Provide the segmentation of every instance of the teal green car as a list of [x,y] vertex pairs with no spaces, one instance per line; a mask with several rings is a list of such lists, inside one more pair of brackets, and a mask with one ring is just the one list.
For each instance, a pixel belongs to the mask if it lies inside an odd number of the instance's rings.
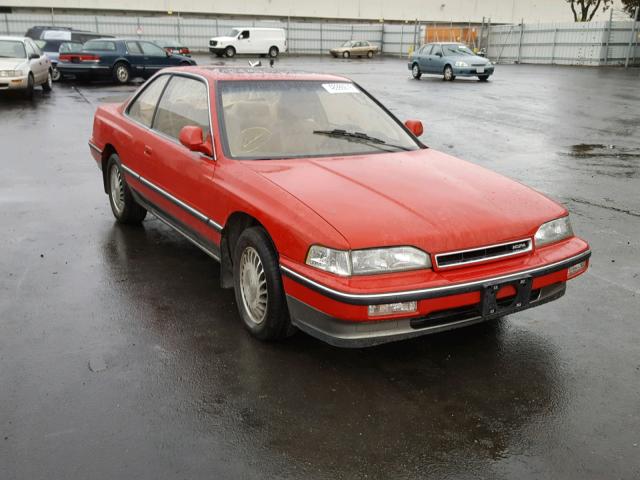
[[476,54],[465,45],[456,43],[430,43],[422,46],[409,58],[408,67],[411,71],[413,78],[418,79],[424,74],[433,74],[442,75],[445,81],[453,81],[457,76],[470,77],[476,77],[481,81],[487,81],[494,72],[494,65],[487,59]]

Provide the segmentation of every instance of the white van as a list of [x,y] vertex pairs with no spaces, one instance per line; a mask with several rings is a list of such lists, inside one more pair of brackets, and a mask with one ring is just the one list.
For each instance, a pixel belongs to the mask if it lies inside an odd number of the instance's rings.
[[233,57],[237,54],[249,54],[268,55],[271,57],[277,57],[279,53],[287,51],[287,43],[284,29],[276,28],[270,28],[236,27],[231,30],[227,36],[215,37],[210,39],[209,44],[209,51],[219,56]]

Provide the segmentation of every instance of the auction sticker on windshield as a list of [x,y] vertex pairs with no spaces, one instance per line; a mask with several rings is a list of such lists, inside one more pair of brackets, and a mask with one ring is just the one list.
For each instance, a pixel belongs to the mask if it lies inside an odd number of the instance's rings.
[[331,83],[327,84],[322,84],[322,86],[325,90],[331,94],[344,93],[358,93],[360,92],[354,84],[350,83]]

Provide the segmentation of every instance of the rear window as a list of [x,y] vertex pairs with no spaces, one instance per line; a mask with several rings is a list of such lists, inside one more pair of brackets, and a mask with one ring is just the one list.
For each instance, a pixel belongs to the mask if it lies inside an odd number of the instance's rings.
[[111,41],[97,40],[92,40],[86,43],[85,42],[83,49],[87,51],[116,51],[116,46],[115,42]]

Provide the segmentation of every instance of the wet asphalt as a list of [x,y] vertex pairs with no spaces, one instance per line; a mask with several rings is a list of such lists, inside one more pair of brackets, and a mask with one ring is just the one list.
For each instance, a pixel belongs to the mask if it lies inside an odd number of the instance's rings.
[[[94,110],[101,102],[126,98],[136,87],[72,82],[56,84],[51,96],[37,92],[31,103],[15,96],[0,95],[0,475],[1,479],[225,478],[409,478],[632,479],[640,477],[640,70],[537,66],[501,66],[488,84],[462,79],[448,84],[435,77],[411,80],[404,61],[396,59],[344,60],[290,57],[277,62],[285,69],[341,73],[359,82],[402,119],[422,119],[426,144],[506,174],[563,202],[572,211],[574,230],[591,243],[593,254],[590,272],[569,283],[567,294],[558,301],[492,323],[364,350],[339,350],[300,333],[284,343],[263,344],[252,339],[240,325],[232,291],[218,288],[218,264],[150,216],[139,229],[115,224],[87,146]],[[248,59],[235,59],[227,63],[245,67]],[[215,61],[202,55],[201,64]]]

